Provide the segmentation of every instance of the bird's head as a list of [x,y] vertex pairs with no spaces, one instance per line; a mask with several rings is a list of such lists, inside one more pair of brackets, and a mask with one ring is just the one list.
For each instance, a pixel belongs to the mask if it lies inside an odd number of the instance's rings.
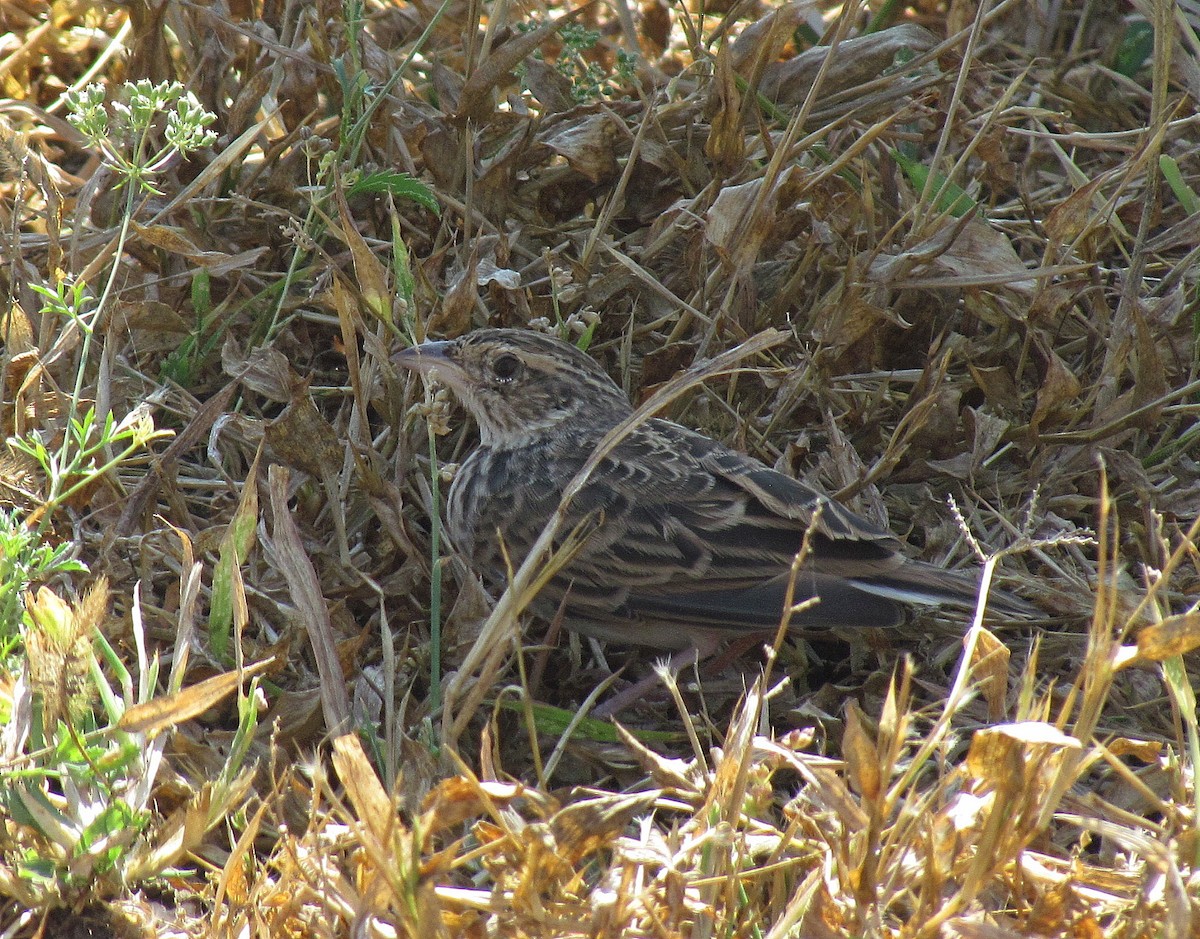
[[517,329],[482,329],[454,340],[427,342],[405,349],[392,358],[399,365],[424,373],[432,372],[457,395],[478,423],[483,446],[509,448],[523,445],[533,438],[557,430],[591,429],[604,433],[632,412],[627,396],[594,360],[574,346],[543,334]]

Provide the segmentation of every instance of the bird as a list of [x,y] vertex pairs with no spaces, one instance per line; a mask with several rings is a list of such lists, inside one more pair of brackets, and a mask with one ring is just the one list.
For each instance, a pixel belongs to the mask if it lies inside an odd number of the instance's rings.
[[[915,604],[976,608],[979,577],[909,558],[898,538],[815,489],[701,433],[665,419],[651,418],[635,424],[602,458],[570,502],[560,531],[578,534],[570,554],[530,602],[532,613],[548,621],[561,614],[565,627],[602,640],[665,650],[712,652],[726,639],[773,634],[780,626],[791,582],[793,605],[813,598],[791,618],[789,629],[888,627],[900,625]],[[566,489],[605,435],[634,412],[628,396],[595,359],[568,342],[528,329],[482,328],[450,340],[427,341],[401,350],[392,360],[402,368],[433,376],[458,397],[478,426],[479,444],[460,464],[446,500],[447,532],[452,546],[487,585],[502,590],[557,510]],[[1022,600],[992,590],[994,609],[1024,617],[1033,609]],[[791,568],[808,534],[810,549],[796,575]]]

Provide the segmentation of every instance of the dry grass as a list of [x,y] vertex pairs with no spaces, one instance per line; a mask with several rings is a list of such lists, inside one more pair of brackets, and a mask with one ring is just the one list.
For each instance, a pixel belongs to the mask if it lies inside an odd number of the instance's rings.
[[[1200,22],[1194,2],[918,4],[871,19],[856,7],[822,21],[820,5],[587,6],[573,13],[512,4],[93,4],[11,0],[0,7],[0,216],[3,434],[27,441],[0,454],[0,504],[17,512],[0,600],[26,616],[0,638],[0,935],[276,936],[1177,937],[1200,934],[1195,662],[1200,472],[1197,468]],[[641,402],[661,389],[664,412],[815,482],[909,538],[915,555],[953,565],[998,558],[997,578],[1051,615],[1044,628],[927,616],[900,634],[815,638],[781,649],[765,679],[753,652],[624,716],[633,733],[585,717],[609,665],[645,672],[647,655],[595,648],[515,617],[538,569],[531,566],[496,606],[438,549],[437,492],[472,440],[457,409],[391,369],[388,352],[416,336],[457,334],[483,323],[554,328],[581,338]],[[213,145],[164,164],[150,193],[122,187],[97,146],[65,119],[67,89],[180,80],[215,117]],[[72,450],[67,421],[93,406],[122,425]],[[29,558],[60,545],[89,569]]]

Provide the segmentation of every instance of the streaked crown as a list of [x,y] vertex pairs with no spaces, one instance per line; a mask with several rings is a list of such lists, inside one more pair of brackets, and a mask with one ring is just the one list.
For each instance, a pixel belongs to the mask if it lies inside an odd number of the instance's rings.
[[505,448],[525,445],[531,438],[559,430],[592,430],[602,433],[618,423],[632,411],[626,395],[593,359],[575,347],[545,334],[515,329],[483,329],[451,341],[425,343],[402,352],[394,358],[398,364],[422,371],[432,371],[456,393],[478,423],[483,446]]

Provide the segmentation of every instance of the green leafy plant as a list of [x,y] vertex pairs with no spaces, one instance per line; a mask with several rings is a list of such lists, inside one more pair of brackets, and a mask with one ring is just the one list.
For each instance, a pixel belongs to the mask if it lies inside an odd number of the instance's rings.
[[60,434],[36,429],[9,440],[9,446],[33,459],[46,475],[45,502],[37,514],[39,529],[44,529],[60,506],[163,433],[155,430],[148,411],[137,411],[119,420],[110,412],[100,417],[92,407],[81,414],[84,385],[97,328],[101,328],[114,293],[125,247],[140,198],[161,194],[153,182],[172,162],[214,142],[215,134],[206,128],[215,120],[178,82],[154,84],[145,80],[123,84],[110,99],[104,87],[97,83],[67,95],[68,119],[88,140],[117,178],[116,187],[125,193],[113,254],[102,290],[96,296],[86,280],[59,276],[51,286],[33,285],[43,299],[42,316],[64,318],[83,338],[65,427]]
[[[94,84],[68,95],[69,121],[99,150],[103,159],[119,176],[118,186],[128,185],[131,191],[159,194],[152,180],[177,158],[211,145],[216,139],[215,133],[207,128],[215,119],[215,115],[203,109],[191,94],[178,82],[152,84],[148,79],[135,82],[127,82],[119,88],[114,99],[108,103],[104,85]],[[165,114],[165,121],[159,142],[153,132]]]
[[160,663],[148,653],[140,616],[133,615],[133,643],[137,651],[137,673],[131,672],[100,631],[107,604],[107,585],[102,579],[75,604],[67,604],[46,587],[26,598],[28,665],[13,694],[13,707],[5,722],[8,739],[24,741],[19,757],[0,766],[0,809],[12,821],[0,869],[1,889],[33,910],[70,903],[75,896],[114,895],[132,884],[163,874],[242,798],[253,771],[244,767],[260,707],[253,680],[249,692],[239,698],[239,726],[223,767],[202,792],[171,818],[161,820],[154,810],[155,786],[168,735],[161,731],[199,711],[241,684],[237,672],[181,691],[184,656],[178,655],[167,683],[171,698],[157,697]]
[[0,660],[6,659],[15,645],[20,631],[23,608],[21,604],[22,594],[30,585],[62,573],[86,571],[85,566],[70,556],[74,545],[65,543],[54,546],[47,544],[40,535],[23,524],[17,512],[0,510]]
[[[555,62],[556,70],[570,81],[572,98],[579,103],[593,102],[616,94],[634,78],[637,58],[622,48],[617,50],[614,71],[610,74],[597,63],[588,59],[584,54],[594,48],[601,38],[601,33],[578,22],[563,24],[559,32],[563,47]],[[530,32],[543,25],[543,21],[535,17],[517,26],[521,32]],[[543,60],[542,52],[533,53],[534,59]]]
[[1154,33],[1153,26],[1145,20],[1135,19],[1128,24],[1121,42],[1117,50],[1113,64],[1113,70],[1128,78],[1133,78],[1152,56],[1154,43]]
[[962,188],[940,173],[934,173],[931,169],[905,153],[899,148],[892,148],[891,154],[917,192],[921,195],[930,185],[930,177],[933,176],[931,192],[935,195],[935,206],[938,212],[947,212],[956,218],[960,218],[979,208],[978,203]]
[[[139,409],[118,423],[111,412],[99,419],[94,409],[89,408],[81,418],[70,420],[63,441],[57,449],[48,446],[40,431],[35,430],[23,436],[10,438],[9,446],[34,460],[42,470],[47,480],[47,495],[41,511],[43,519],[48,519],[57,508],[114,468],[126,462],[138,451],[155,439],[170,435],[170,431],[156,430],[147,411]],[[118,446],[122,448],[114,454],[112,449]]]
[[408,174],[391,171],[380,171],[360,176],[356,179],[348,180],[347,196],[352,197],[361,194],[387,193],[396,197],[413,201],[436,214],[440,209],[435,196],[428,186]]
[[[114,292],[120,264],[139,200],[162,194],[154,182],[173,163],[216,142],[216,134],[207,128],[217,117],[204,109],[182,85],[176,82],[154,84],[146,80],[122,84],[110,99],[103,85],[95,84],[67,95],[68,120],[85,136],[117,178],[116,189],[124,191],[115,248],[104,286],[96,300],[84,303],[87,285],[81,282],[41,292],[48,301],[47,311],[60,310],[73,318],[83,334],[83,346],[72,401],[72,413],[78,410],[84,374],[89,360],[95,328],[102,321]],[[61,295],[67,288],[75,295],[69,298]]]

